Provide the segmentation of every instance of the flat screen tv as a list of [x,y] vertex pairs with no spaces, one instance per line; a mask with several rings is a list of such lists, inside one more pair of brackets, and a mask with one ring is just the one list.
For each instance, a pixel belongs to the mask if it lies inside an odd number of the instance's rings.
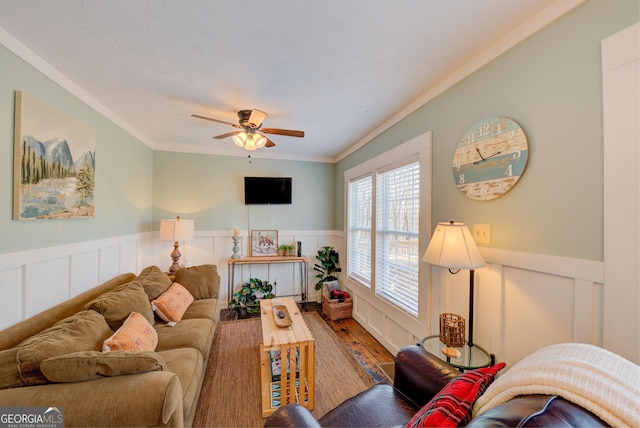
[[245,205],[292,204],[292,177],[244,177]]

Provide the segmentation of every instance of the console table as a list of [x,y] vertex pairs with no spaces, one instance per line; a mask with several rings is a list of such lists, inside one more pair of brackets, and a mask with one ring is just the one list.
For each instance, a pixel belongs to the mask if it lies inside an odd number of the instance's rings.
[[[294,264],[298,264],[300,268],[300,292],[302,303],[305,304],[308,300],[308,276],[309,262],[307,256],[257,256],[259,257],[228,258],[228,304],[230,304],[233,296],[233,287],[235,283],[235,270],[237,266],[256,264],[280,264],[285,263]],[[278,296],[274,288],[274,294],[278,297],[288,297],[286,296]]]

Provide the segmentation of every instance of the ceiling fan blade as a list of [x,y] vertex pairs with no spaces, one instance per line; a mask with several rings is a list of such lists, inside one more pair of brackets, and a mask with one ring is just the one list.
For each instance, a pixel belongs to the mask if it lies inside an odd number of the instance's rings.
[[232,136],[242,132],[244,131],[233,131],[228,133],[212,137],[214,139],[223,139],[228,137],[232,137]]
[[250,116],[248,120],[248,125],[252,128],[256,129],[260,127],[264,120],[267,116],[267,113],[264,112],[256,109],[253,109]]
[[278,135],[297,137],[303,138],[305,134],[304,131],[290,130],[281,129],[273,128],[261,128],[260,131],[264,133]]
[[224,121],[207,117],[195,114],[192,114],[191,117],[198,118],[215,122],[225,124],[238,128],[240,128],[240,126],[239,125]]
[[274,147],[275,145],[275,143],[267,137],[265,136],[264,136],[267,140],[266,145],[265,143],[265,147],[269,148],[270,147]]

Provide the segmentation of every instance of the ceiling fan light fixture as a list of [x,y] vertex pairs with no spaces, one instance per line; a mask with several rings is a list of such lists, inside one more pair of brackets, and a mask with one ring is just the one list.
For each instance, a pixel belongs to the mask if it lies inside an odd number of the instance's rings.
[[241,148],[251,151],[264,147],[274,147],[276,144],[263,134],[276,135],[281,135],[293,137],[303,138],[305,134],[304,131],[274,128],[262,128],[262,124],[264,120],[268,115],[264,112],[256,109],[251,110],[245,109],[237,112],[239,120],[238,125],[228,122],[195,114],[190,116],[211,121],[229,125],[239,130],[211,137],[215,139],[225,139],[231,137],[234,144]]
[[256,150],[258,148],[253,134],[249,134],[247,137],[244,147],[245,150],[252,151]]
[[241,132],[237,134],[232,136],[233,141],[238,147],[243,148],[247,139],[247,135],[245,132]]
[[256,134],[252,132],[244,132],[244,131],[232,136],[232,140],[237,146],[249,151],[253,151],[262,147],[266,145],[267,140],[264,136],[260,134]]
[[265,137],[262,135],[258,134],[254,134],[254,137],[257,138],[256,145],[257,148],[260,148],[264,147],[267,141],[266,137]]

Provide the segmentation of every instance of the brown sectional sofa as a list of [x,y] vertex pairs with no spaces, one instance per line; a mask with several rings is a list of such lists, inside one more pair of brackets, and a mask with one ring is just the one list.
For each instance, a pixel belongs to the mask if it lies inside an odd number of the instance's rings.
[[[190,426],[193,421],[219,314],[218,295],[220,279],[214,264],[179,269],[174,280],[188,289],[195,299],[188,307],[181,320],[173,328],[153,314],[150,301],[162,294],[173,283],[158,267],[150,266],[137,275],[130,273],[120,275],[88,291],[0,332],[0,407],[63,407],[65,426]],[[102,352],[102,342],[118,328],[131,311],[140,312],[153,325],[158,337],[156,351],[126,351]]]

